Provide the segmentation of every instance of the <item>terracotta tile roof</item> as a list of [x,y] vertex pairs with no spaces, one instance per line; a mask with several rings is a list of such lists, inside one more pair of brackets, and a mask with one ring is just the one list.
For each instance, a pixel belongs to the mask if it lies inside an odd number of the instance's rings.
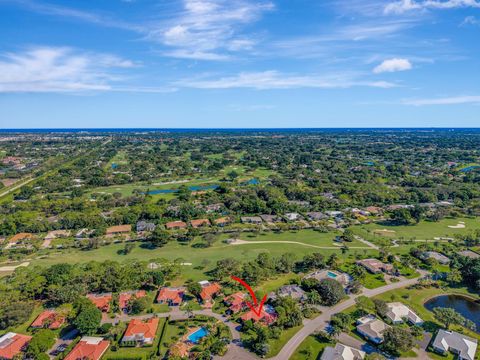
[[158,326],[159,322],[159,318],[150,318],[149,320],[143,321],[139,319],[135,319],[131,320],[125,332],[124,337],[128,337],[141,336],[146,339],[151,339],[155,338],[155,336]]
[[0,337],[0,359],[13,359],[15,355],[19,354],[26,346],[32,337],[30,336],[10,332]]
[[223,224],[227,224],[231,222],[229,221],[231,221],[229,217],[221,217],[223,218],[219,218],[215,220],[214,219],[214,223],[218,225]]
[[124,292],[120,293],[119,296],[119,308],[124,310],[127,306],[129,301],[134,297],[138,299],[146,296],[146,292],[143,290],[136,290],[138,291]]
[[10,238],[9,242],[14,243],[18,242],[18,241],[30,239],[33,237],[33,234],[29,233],[19,233]]
[[241,317],[242,321],[246,321],[251,320],[254,322],[262,322],[268,325],[269,325],[276,321],[277,317],[273,310],[272,312],[273,309],[269,311],[266,311],[266,307],[265,305],[261,312],[259,316],[254,312],[251,310],[243,315]]
[[181,221],[172,221],[174,222],[169,222],[165,224],[165,226],[167,229],[182,228],[186,228],[187,226],[187,224],[185,222]]
[[65,358],[64,360],[99,360],[109,347],[110,342],[102,339],[103,338],[87,337],[83,337],[77,345],[73,349]]
[[200,295],[203,301],[208,301],[212,299],[214,295],[218,293],[221,289],[221,286],[217,283],[209,283],[209,284],[203,287],[201,292]]
[[107,234],[126,233],[131,232],[131,225],[117,225],[119,226],[114,226],[107,228],[106,233]]
[[185,288],[171,288],[165,287],[160,290],[160,291],[157,297],[157,302],[162,303],[166,303],[179,304],[182,302],[185,291]]
[[108,293],[109,294],[88,294],[87,297],[96,307],[102,311],[106,312],[108,311],[110,307],[110,303],[112,299],[112,294]]
[[64,323],[65,322],[65,318],[61,316],[59,316],[55,310],[46,310],[40,314],[34,321],[30,326],[36,328],[42,328],[46,326],[47,324],[49,329],[57,329],[61,327]]
[[209,220],[207,219],[198,219],[194,220],[191,220],[191,223],[192,227],[197,228],[203,226],[207,226],[211,225]]
[[247,295],[241,292],[238,292],[231,295],[225,299],[225,303],[228,305],[230,310],[234,313],[236,313],[240,311],[247,306],[245,300],[246,302]]

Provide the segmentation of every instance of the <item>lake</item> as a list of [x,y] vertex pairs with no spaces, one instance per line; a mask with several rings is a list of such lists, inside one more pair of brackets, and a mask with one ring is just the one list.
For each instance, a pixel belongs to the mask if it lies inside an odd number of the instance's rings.
[[473,300],[467,297],[458,295],[442,295],[433,298],[429,300],[424,304],[425,308],[432,312],[435,307],[449,308],[453,308],[465,318],[474,322],[479,333],[480,329],[480,303]]

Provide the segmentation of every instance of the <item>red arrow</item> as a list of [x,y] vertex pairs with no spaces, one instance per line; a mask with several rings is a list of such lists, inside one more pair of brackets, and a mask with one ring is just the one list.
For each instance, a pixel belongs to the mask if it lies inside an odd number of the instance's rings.
[[[231,276],[232,279],[238,282],[246,288],[249,292],[254,302],[253,306],[250,302],[246,302],[247,306],[259,317],[261,317],[262,310],[265,302],[267,299],[267,295],[265,295],[259,305],[256,296],[253,290],[252,289],[246,282],[239,278],[235,276]],[[258,311],[257,309],[258,306]]]

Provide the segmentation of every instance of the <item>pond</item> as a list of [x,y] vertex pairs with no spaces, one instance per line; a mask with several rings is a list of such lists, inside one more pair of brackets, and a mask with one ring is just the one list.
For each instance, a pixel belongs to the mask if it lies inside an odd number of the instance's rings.
[[465,318],[474,322],[479,333],[480,329],[480,303],[469,298],[464,296],[456,295],[442,295],[433,298],[429,300],[424,304],[425,308],[432,312],[435,307],[449,308],[453,308]]
[[473,171],[479,169],[480,167],[479,165],[471,165],[473,166],[469,166],[460,170],[460,171],[465,173]]

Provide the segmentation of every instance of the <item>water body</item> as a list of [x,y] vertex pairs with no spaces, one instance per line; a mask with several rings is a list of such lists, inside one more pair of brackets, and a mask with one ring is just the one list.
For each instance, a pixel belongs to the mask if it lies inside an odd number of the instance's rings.
[[472,165],[474,166],[470,166],[462,169],[460,171],[465,173],[470,172],[475,170],[480,169],[480,166],[478,165]]
[[440,295],[442,296],[435,297],[429,300],[424,304],[425,308],[432,312],[435,307],[449,308],[453,308],[464,317],[469,320],[475,323],[478,332],[480,332],[480,303],[469,298],[464,296],[456,295]]

